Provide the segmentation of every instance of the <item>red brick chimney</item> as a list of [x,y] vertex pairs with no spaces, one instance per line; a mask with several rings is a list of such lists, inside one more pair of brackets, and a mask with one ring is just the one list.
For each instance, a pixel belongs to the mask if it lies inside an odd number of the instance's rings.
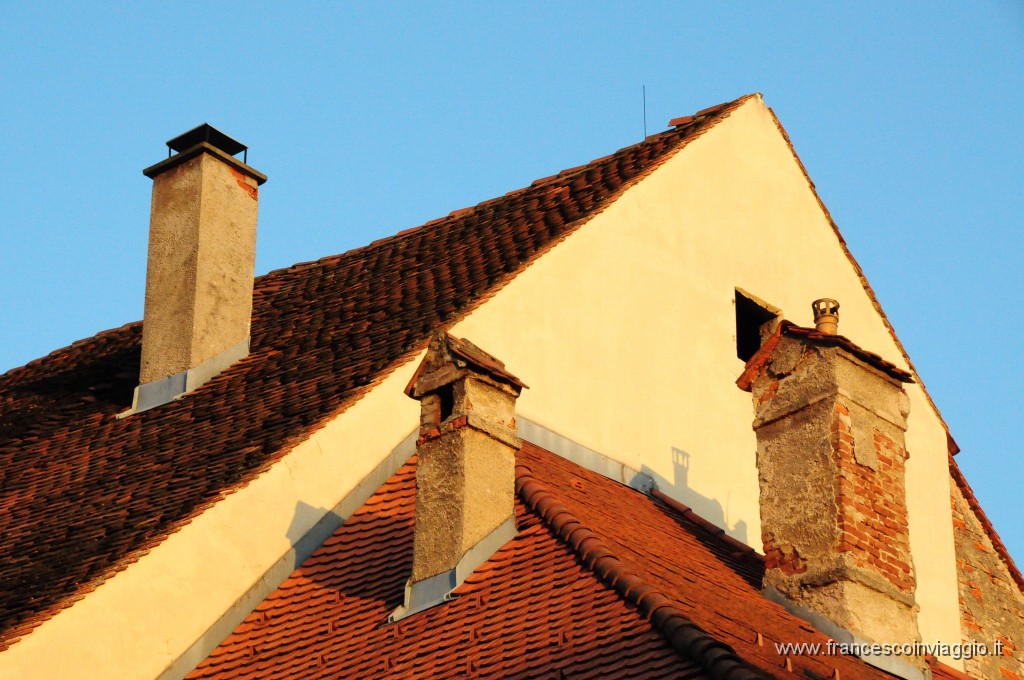
[[749,362],[737,385],[753,393],[763,546],[766,559],[765,595],[777,597],[820,622],[821,616],[856,639],[878,642],[905,643],[920,639],[915,600],[915,575],[910,550],[905,487],[905,464],[908,454],[903,442],[910,402],[901,384],[912,380],[910,374],[836,333],[838,302],[818,299],[814,311],[831,318],[816,319],[819,329],[802,328],[785,321]]

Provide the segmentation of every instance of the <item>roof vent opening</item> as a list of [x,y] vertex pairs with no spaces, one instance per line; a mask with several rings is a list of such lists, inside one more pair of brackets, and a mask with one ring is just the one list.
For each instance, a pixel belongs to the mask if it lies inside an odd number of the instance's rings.
[[454,414],[455,402],[455,388],[454,384],[443,385],[438,391],[437,394],[439,398],[439,423],[445,422]]

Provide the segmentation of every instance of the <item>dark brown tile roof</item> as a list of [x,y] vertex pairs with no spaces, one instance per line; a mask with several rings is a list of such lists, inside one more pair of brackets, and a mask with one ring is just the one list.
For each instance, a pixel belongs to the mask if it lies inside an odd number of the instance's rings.
[[689,122],[589,164],[537,181],[530,186],[347,253],[277,271],[256,279],[250,355],[184,399],[118,421],[116,415],[129,407],[138,375],[140,323],[101,333],[0,376],[0,637],[0,650],[119,571],[230,491],[250,481],[327,419],[345,409],[396,367],[413,357],[425,344],[432,330],[465,314],[658,165],[740,105],[746,98],[708,110]]
[[[517,456],[517,535],[455,591],[459,598],[387,626],[387,615],[400,604],[411,564],[415,480],[414,459],[400,470],[191,673],[190,678],[356,677],[721,678],[892,678],[850,656],[780,655],[775,642],[825,643],[827,638],[760,595],[761,560],[712,534],[690,514],[594,473],[528,443]],[[938,663],[933,668],[937,677],[957,677]]]

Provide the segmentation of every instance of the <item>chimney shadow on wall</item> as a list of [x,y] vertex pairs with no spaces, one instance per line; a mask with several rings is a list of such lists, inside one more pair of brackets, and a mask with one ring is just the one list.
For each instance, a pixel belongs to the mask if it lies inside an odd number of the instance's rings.
[[693,513],[723,529],[731,536],[748,545],[748,527],[746,521],[738,520],[733,523],[729,522],[726,509],[719,500],[702,495],[689,486],[689,473],[692,455],[680,448],[671,447],[673,478],[669,479],[659,474],[646,465],[642,466],[641,471],[655,481],[656,488],[692,509]]

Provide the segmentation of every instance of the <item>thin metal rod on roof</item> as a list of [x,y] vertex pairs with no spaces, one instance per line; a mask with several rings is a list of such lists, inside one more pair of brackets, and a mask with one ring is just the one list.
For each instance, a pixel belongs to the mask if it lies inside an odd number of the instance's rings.
[[643,110],[643,121],[644,141],[647,137],[647,131],[646,108],[646,89],[645,84],[642,84]]

